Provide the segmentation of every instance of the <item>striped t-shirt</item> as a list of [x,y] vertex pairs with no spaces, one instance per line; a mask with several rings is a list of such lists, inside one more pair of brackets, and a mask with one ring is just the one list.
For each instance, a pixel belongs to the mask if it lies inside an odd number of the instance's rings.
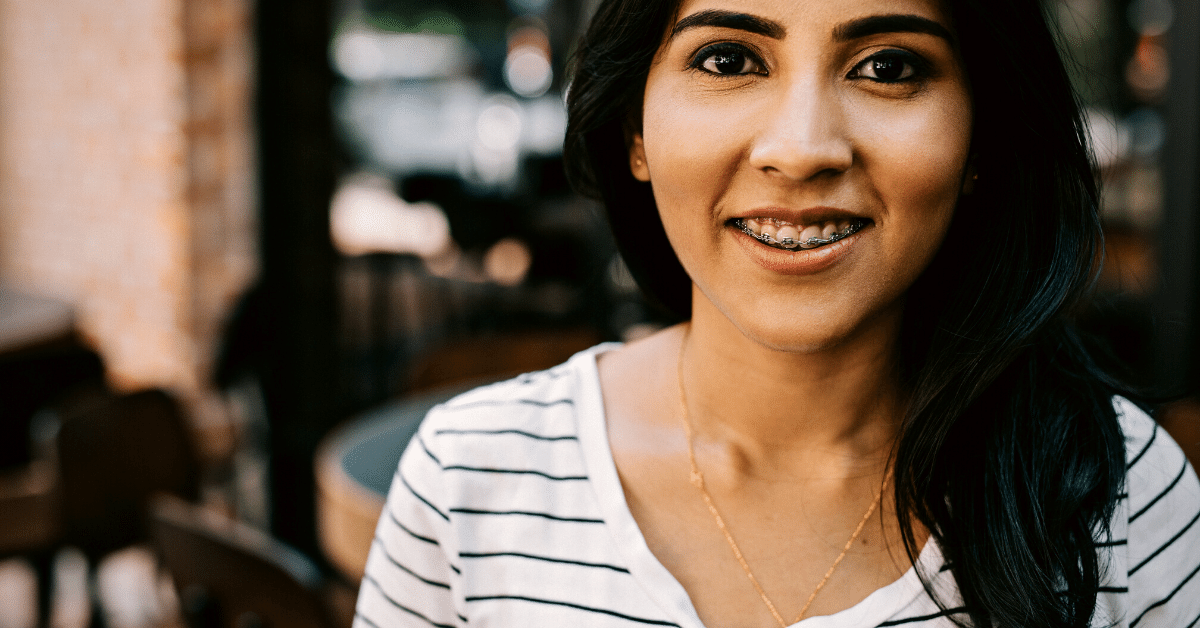
[[[702,626],[685,590],[651,552],[628,509],[608,444],[595,356],[612,345],[600,345],[555,368],[474,390],[433,409],[403,455],[380,521],[360,589],[355,628],[411,626],[565,627]],[[1094,626],[1200,628],[1200,483],[1177,444],[1145,414],[1127,401],[1116,401],[1127,443],[1128,494],[1119,505],[1105,553],[1108,566]],[[805,628],[944,627],[953,625],[946,613],[966,618],[936,542],[929,541],[908,573],[850,608],[832,615],[807,618],[797,624]],[[924,572],[949,608],[942,612],[927,595],[914,570]]]

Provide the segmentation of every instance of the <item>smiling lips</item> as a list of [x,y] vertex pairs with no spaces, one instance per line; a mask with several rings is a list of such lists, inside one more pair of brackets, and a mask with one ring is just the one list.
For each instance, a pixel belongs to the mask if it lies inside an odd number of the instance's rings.
[[866,221],[859,218],[845,218],[799,225],[786,220],[768,217],[749,217],[733,219],[732,225],[747,235],[770,247],[786,251],[808,250],[827,245],[851,236],[866,225]]

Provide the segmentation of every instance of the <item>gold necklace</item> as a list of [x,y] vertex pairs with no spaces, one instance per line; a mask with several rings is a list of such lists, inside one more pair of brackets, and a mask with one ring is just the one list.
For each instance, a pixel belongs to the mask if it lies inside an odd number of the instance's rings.
[[[754,575],[723,519],[706,488],[703,475],[699,469],[696,461],[693,442],[693,433],[687,407],[686,395],[683,378],[683,365],[684,349],[688,336],[686,331],[681,343],[678,364],[678,380],[680,399],[688,451],[691,483],[699,489],[702,497],[717,526],[722,533],[739,564],[761,599],[781,628],[787,628],[787,624]],[[819,592],[823,589],[860,534],[881,500],[883,490],[892,475],[890,469],[874,499],[842,550],[804,604],[793,624],[803,619]]]

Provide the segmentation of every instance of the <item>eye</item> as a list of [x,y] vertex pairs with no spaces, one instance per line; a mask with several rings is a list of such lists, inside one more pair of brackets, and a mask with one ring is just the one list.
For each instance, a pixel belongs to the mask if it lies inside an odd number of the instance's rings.
[[740,44],[723,43],[706,47],[699,51],[688,66],[692,69],[699,69],[710,74],[731,76],[755,73],[760,74],[764,73],[763,65],[759,58]]
[[907,52],[896,50],[889,50],[872,56],[860,63],[851,73],[851,78],[864,78],[881,83],[897,83],[921,78],[925,73],[925,64],[919,57]]

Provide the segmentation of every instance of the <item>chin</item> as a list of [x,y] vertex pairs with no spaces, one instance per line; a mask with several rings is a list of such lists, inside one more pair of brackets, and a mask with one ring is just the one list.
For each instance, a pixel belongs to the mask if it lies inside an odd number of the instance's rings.
[[765,325],[760,321],[754,325],[740,330],[747,339],[763,347],[774,351],[799,354],[817,354],[837,349],[845,345],[855,335],[851,329],[828,328],[824,325],[807,325],[798,329],[796,325]]
[[717,325],[730,325],[733,340],[736,344],[739,336],[752,343],[770,350],[798,354],[815,354],[849,349],[864,342],[866,346],[888,346],[897,333],[903,308],[902,300],[887,300],[885,307],[869,308],[871,299],[865,300],[850,298],[833,300],[816,305],[809,299],[798,301],[789,298],[783,302],[773,299],[758,299],[742,300],[732,307],[718,306],[708,313],[718,315]]

